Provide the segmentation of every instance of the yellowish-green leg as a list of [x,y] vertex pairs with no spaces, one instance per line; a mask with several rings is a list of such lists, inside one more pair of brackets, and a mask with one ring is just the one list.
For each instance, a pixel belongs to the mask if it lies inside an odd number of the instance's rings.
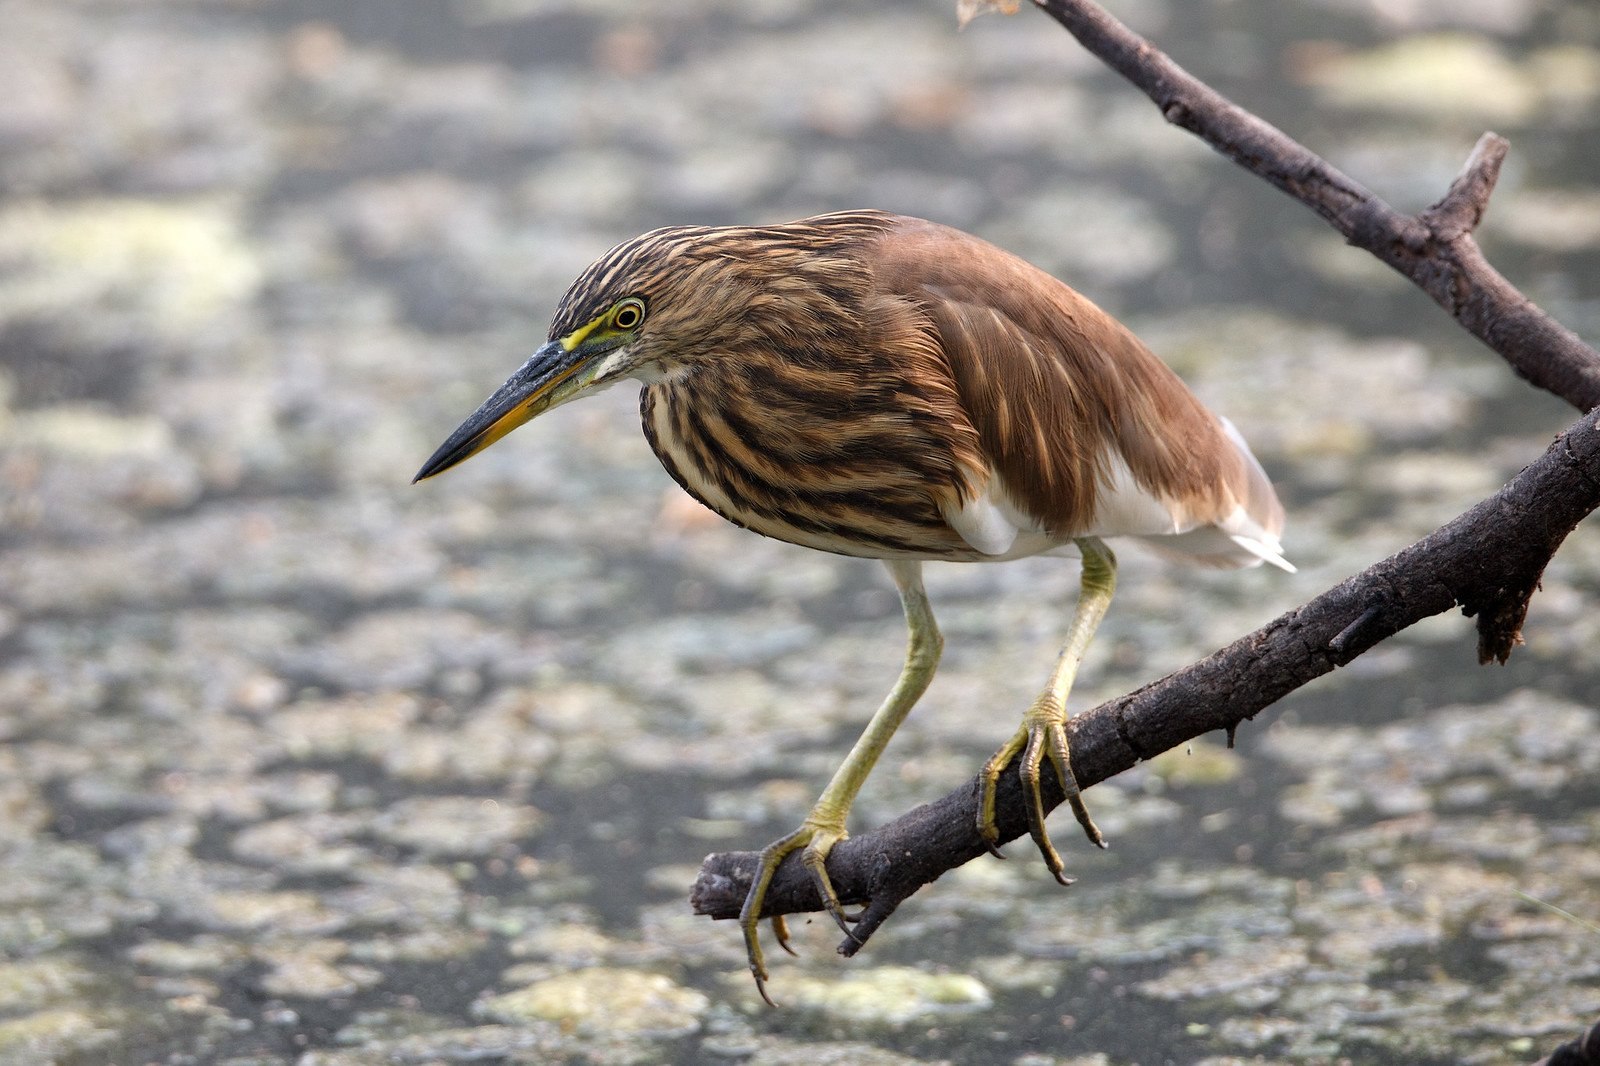
[[[907,657],[899,679],[844,760],[799,829],[764,848],[755,877],[739,914],[751,970],[762,997],[772,1004],[764,986],[768,977],[757,930],[764,899],[776,869],[787,855],[803,848],[802,862],[816,882],[825,907],[848,936],[851,927],[825,870],[825,860],[832,847],[846,836],[846,820],[851,807],[884,747],[931,681],[944,646],[922,584],[920,562],[890,561],[885,563],[898,587],[909,630]],[[786,947],[786,931],[778,918],[773,925],[780,945]]]
[[1080,595],[1068,635],[1046,690],[1028,707],[1018,732],[988,761],[983,772],[983,794],[978,816],[978,831],[994,850],[999,839],[995,818],[995,796],[1000,773],[1021,752],[1020,771],[1027,799],[1030,833],[1053,876],[1064,885],[1073,881],[1064,876],[1062,861],[1045,830],[1045,813],[1040,790],[1040,772],[1043,759],[1048,756],[1078,821],[1091,842],[1102,848],[1106,842],[1084,806],[1071,766],[1065,727],[1068,715],[1065,705],[1082,658],[1113,597],[1116,581],[1116,556],[1097,538],[1080,538],[1075,541],[1083,556]]

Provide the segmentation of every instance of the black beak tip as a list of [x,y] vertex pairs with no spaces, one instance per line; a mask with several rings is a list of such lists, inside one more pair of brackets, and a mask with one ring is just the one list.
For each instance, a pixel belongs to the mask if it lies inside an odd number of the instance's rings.
[[411,480],[411,484],[415,485],[439,472],[440,466],[437,454],[426,462],[422,466]]
[[[518,417],[518,409],[531,402],[553,382],[563,379],[551,377],[562,369],[552,361],[566,354],[559,342],[551,341],[539,349],[531,359],[492,395],[440,445],[412,479],[412,484],[431,478],[461,463],[531,416],[526,410]],[[562,376],[570,375],[573,369],[569,365]]]
[[452,436],[424,463],[412,480],[413,485],[432,477],[455,465],[468,450],[456,436]]

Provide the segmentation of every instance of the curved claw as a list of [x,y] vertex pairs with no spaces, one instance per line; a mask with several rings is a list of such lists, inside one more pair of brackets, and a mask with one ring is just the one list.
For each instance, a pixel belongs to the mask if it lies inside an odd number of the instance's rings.
[[1046,812],[1044,808],[1041,790],[1041,772],[1043,759],[1047,752],[1054,758],[1053,746],[1041,742],[1050,732],[1050,726],[1029,728],[1019,771],[1024,787],[1029,832],[1054,879],[1064,886],[1070,886],[1075,880],[1064,875],[1064,863],[1051,841],[1045,824]]
[[798,957],[798,953],[791,947],[788,926],[786,919],[783,915],[774,915],[769,920],[775,940],[780,948],[792,957]]
[[[769,1006],[777,1006],[766,990],[766,983],[769,978],[759,937],[759,924],[766,895],[777,869],[788,855],[803,848],[802,862],[815,881],[824,906],[847,936],[855,937],[849,923],[855,919],[845,913],[826,871],[825,860],[834,845],[845,836],[843,830],[808,818],[797,830],[768,845],[761,851],[755,876],[741,908],[739,920],[746,947],[749,966],[759,994]],[[787,923],[781,914],[771,918],[775,938],[780,947],[792,955],[796,954],[790,946]]]
[[828,840],[825,846],[819,847],[820,836],[813,836],[802,854],[802,862],[815,882],[824,908],[847,937],[854,938],[854,932],[851,927],[857,918],[846,914],[831,883],[825,864],[826,857],[836,840]]
[[[771,1008],[778,1006],[765,989],[768,976],[759,939],[759,922],[762,903],[775,870],[787,851],[773,854],[783,840],[763,848],[751,887],[742,906],[739,921],[746,947],[748,964],[759,995]],[[786,944],[786,936],[780,936],[780,943]]]
[[1054,770],[1077,820],[1089,841],[1099,848],[1106,848],[1106,841],[1087,810],[1071,767],[1069,747],[1064,726],[1066,719],[1065,711],[1053,702],[1042,699],[1029,710],[1020,729],[986,764],[982,776],[982,795],[978,813],[978,830],[992,854],[999,856],[997,842],[999,834],[995,819],[995,797],[1000,773],[1020,754],[1018,772],[1023,784],[1028,831],[1052,875],[1061,885],[1071,885],[1075,880],[1064,875],[1064,863],[1051,841],[1045,825],[1045,811],[1041,788],[1042,765],[1047,757]]
[[1080,790],[1071,766],[1065,731],[1061,724],[1053,724],[1048,731],[1049,755],[1065,794],[1065,798],[1087,839],[1098,848],[1106,849],[1107,843],[1102,833],[1094,822],[1082,799]]
[[987,761],[981,775],[981,794],[976,819],[978,832],[991,854],[998,858],[1005,859],[998,846],[999,831],[996,820],[996,797],[1000,774],[1018,753],[1022,751],[1027,739],[1026,730],[1020,730]]

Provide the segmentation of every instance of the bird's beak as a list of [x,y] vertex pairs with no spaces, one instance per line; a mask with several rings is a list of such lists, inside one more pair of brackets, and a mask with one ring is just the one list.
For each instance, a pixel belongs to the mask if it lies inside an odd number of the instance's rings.
[[413,483],[439,474],[485,449],[522,424],[569,398],[586,384],[588,377],[580,372],[591,360],[578,349],[568,350],[560,340],[552,340],[539,348],[528,361],[451,434],[422,467],[415,477]]

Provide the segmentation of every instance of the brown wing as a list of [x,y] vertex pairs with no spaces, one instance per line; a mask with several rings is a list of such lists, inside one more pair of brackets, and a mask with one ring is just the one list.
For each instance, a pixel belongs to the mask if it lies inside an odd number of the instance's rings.
[[1013,503],[1055,536],[1069,536],[1094,530],[1102,491],[1115,476],[1119,457],[1141,489],[1166,507],[1178,529],[1225,522],[1241,507],[1255,525],[1275,535],[1282,525],[1282,509],[1260,469],[1176,375],[1123,326],[1066,285],[1011,254],[970,235],[918,219],[905,218],[877,245],[872,263],[882,291],[901,293],[918,302],[938,336],[965,413],[977,430],[989,465],[1002,478]]

